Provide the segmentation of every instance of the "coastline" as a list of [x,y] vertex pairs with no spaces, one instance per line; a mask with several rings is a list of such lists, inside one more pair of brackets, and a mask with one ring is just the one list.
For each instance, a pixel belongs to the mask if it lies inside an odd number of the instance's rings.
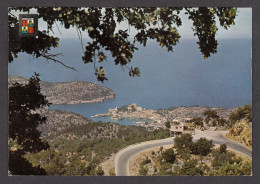
[[[110,96],[101,97],[96,99],[90,100],[78,100],[65,102],[61,101],[52,101],[51,103],[54,105],[71,105],[82,104],[97,103],[101,103],[111,99],[114,99],[115,97],[115,95],[108,95]],[[47,96],[47,100],[49,100],[48,98]]]
[[[52,104],[56,105],[67,104],[78,104],[97,103],[104,102],[110,99],[114,99],[116,95],[114,91],[113,90],[103,86],[94,83],[83,81],[60,82],[54,82],[42,81],[40,82],[41,88],[41,92],[45,95],[47,100]],[[19,76],[8,76],[8,87],[9,87],[16,82],[17,82],[24,85],[28,83],[28,78],[23,77]]]

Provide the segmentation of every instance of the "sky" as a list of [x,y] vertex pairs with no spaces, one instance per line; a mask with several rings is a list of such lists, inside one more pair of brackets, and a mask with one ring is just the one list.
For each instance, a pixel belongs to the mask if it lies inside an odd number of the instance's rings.
[[[235,25],[230,27],[228,30],[223,29],[225,28],[220,27],[218,21],[217,22],[218,27],[219,29],[216,36],[218,38],[252,38],[252,8],[238,8],[237,16],[235,20]],[[192,21],[188,19],[187,15],[185,15],[183,11],[180,16],[181,16],[182,22],[182,26],[181,26],[177,28],[182,38],[192,38],[194,37],[192,29]],[[59,37],[62,38],[78,38],[78,36],[76,28],[65,29],[63,26],[58,23],[59,24],[54,24],[53,27],[54,35]],[[46,22],[40,19],[39,22],[39,30],[46,30],[47,26]],[[128,23],[124,22],[118,25],[118,29],[128,29]],[[135,29],[131,28],[130,36],[132,39],[137,32]],[[88,37],[87,32],[83,32],[82,34],[83,38],[87,38]],[[13,14],[17,15],[20,13],[18,12],[12,12]],[[31,11],[30,13],[35,13],[35,11]]]

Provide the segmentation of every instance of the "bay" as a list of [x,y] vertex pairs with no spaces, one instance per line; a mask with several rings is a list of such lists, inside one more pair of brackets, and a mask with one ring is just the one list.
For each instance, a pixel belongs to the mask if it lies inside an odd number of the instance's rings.
[[[41,80],[54,82],[73,81],[87,81],[97,83],[105,86],[116,92],[116,98],[102,103],[88,104],[64,105],[53,105],[49,108],[71,111],[89,117],[96,114],[106,113],[108,109],[118,107],[129,104],[136,103],[143,108],[154,109],[195,105],[217,107],[236,107],[252,103],[252,77],[251,72],[252,64],[251,57],[252,43],[251,39],[244,39],[219,39],[218,52],[207,59],[204,59],[196,43],[197,39],[181,39],[179,44],[174,48],[174,52],[167,52],[165,48],[161,48],[155,41],[149,41],[146,47],[138,46],[139,50],[135,52],[133,59],[129,66],[139,67],[141,73],[141,77],[132,78],[128,76],[128,70],[114,64],[112,56],[108,56],[107,60],[98,65],[102,65],[107,72],[107,77],[109,80],[102,83],[97,81],[94,72],[94,68],[93,64],[84,64],[81,58],[83,53],[79,39],[61,39],[59,48],[51,49],[50,53],[63,53],[63,56],[57,57],[66,64],[75,67],[77,71],[71,70],[51,61],[40,58],[37,59],[27,54],[21,53],[17,59],[8,65],[9,75],[15,75],[27,77],[31,77],[35,71],[41,74]],[[120,124],[131,124],[131,122],[137,120],[121,120]],[[101,119],[105,121],[110,119]]]

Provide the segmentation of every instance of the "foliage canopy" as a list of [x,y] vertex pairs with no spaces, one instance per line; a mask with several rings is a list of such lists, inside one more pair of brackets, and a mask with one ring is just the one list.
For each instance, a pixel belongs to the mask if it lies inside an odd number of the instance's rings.
[[10,142],[15,142],[20,146],[9,150],[9,169],[12,174],[45,174],[44,170],[37,167],[33,167],[27,160],[22,157],[26,152],[30,152],[34,153],[49,148],[49,144],[40,138],[41,134],[37,129],[38,125],[43,123],[46,121],[46,117],[43,117],[35,111],[50,104],[48,102],[45,96],[41,94],[40,89],[40,83],[39,74],[34,74],[36,75],[30,78],[28,84],[23,85],[18,83],[14,83],[9,89],[9,136]]
[[252,122],[252,105],[245,105],[242,107],[240,107],[236,110],[238,111],[232,112],[229,116],[229,120],[231,124],[232,125],[236,123],[238,121],[244,119],[249,122]]
[[196,141],[196,142],[191,145],[191,152],[196,155],[206,156],[207,155],[211,152],[211,148],[213,148],[212,140],[208,140],[205,138],[200,138],[200,139]]
[[210,120],[219,119],[219,116],[217,115],[217,111],[212,109],[208,109],[210,110],[207,110],[203,112],[203,116],[205,116],[205,121],[208,123]]
[[162,158],[163,158],[165,162],[170,163],[174,163],[175,159],[176,161],[176,156],[172,148],[168,149],[166,149],[162,154]]
[[191,134],[183,134],[180,136],[175,138],[174,141],[174,147],[177,149],[178,153],[182,151],[183,149],[187,148],[189,149],[192,143],[192,140],[193,138]]
[[[132,60],[134,52],[139,49],[135,46],[138,43],[145,47],[148,40],[155,40],[161,47],[165,47],[167,51],[173,51],[173,47],[179,42],[181,36],[176,28],[182,26],[182,22],[181,13],[184,12],[193,23],[193,34],[199,38],[197,43],[202,54],[205,59],[217,52],[217,47],[218,43],[215,37],[218,29],[216,22],[217,17],[220,25],[226,29],[235,23],[237,12],[237,8],[209,8],[205,7],[195,8],[101,8],[97,7],[87,8],[75,7],[71,8],[65,7],[39,7],[35,8],[40,18],[47,23],[47,30],[39,31],[39,37],[18,37],[18,19],[10,12],[19,10],[25,13],[29,13],[33,8],[9,8],[9,38],[10,42],[9,49],[9,62],[13,61],[14,57],[18,57],[18,52],[25,52],[33,55],[37,58],[41,56],[49,60],[65,65],[54,57],[58,55],[49,53],[50,47],[58,47],[59,39],[49,35],[49,31],[53,31],[53,27],[58,22],[68,30],[72,27],[76,27],[82,46],[83,54],[82,59],[84,63],[94,63],[94,67],[98,80],[102,81],[106,80],[104,70],[100,71],[96,66],[96,60],[99,64],[105,60],[110,51],[116,65],[120,64],[128,69],[130,76],[140,76],[140,70],[136,67],[129,67],[128,65]],[[90,39],[85,47],[83,46],[82,35],[83,30],[87,32]],[[118,28],[118,25],[123,22],[127,22],[129,26],[127,29]],[[132,28],[138,30],[133,39],[130,39],[130,32]],[[72,69],[75,68],[67,66]],[[33,45],[33,47],[28,46]]]

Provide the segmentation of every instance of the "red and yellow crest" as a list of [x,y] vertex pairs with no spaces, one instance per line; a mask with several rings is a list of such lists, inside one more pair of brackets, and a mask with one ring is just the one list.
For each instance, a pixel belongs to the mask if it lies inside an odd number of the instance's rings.
[[38,30],[38,15],[32,14],[23,14],[19,16],[20,20],[19,23],[20,21],[20,27],[19,32],[20,34],[18,35],[23,36],[37,36]]

